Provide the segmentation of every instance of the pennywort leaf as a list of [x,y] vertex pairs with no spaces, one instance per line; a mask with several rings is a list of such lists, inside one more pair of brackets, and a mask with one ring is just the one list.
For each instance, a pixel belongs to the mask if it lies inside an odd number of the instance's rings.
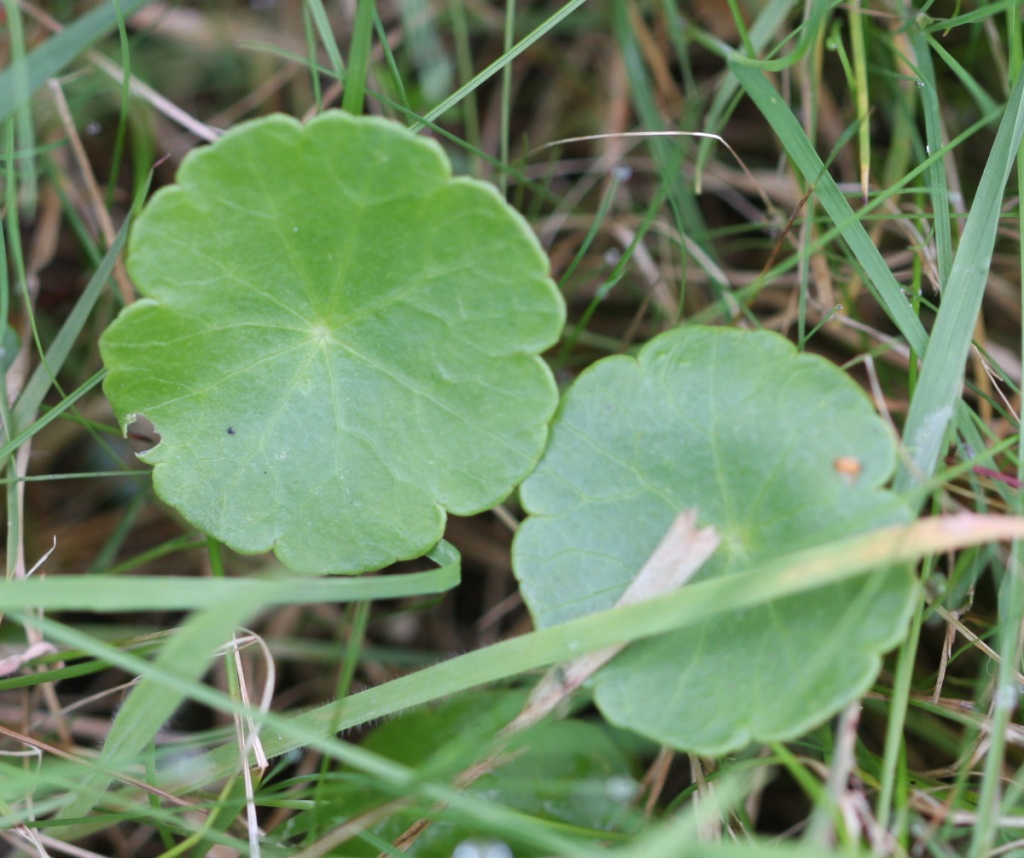
[[[767,560],[911,517],[903,499],[882,488],[895,467],[895,441],[865,395],[841,370],[813,355],[798,355],[792,345],[774,333],[687,327],[656,337],[634,357],[608,357],[584,372],[567,393],[553,425],[551,443],[537,469],[522,486],[522,501],[530,516],[516,535],[513,560],[527,604],[537,624],[550,627],[614,605],[680,510],[697,508],[701,525],[713,525],[723,542],[694,582],[727,577]],[[596,701],[608,719],[675,747],[711,754],[734,750],[754,740],[790,739],[833,713],[867,686],[877,672],[879,653],[896,642],[909,617],[914,582],[906,569],[889,571],[712,618],[685,629],[632,645],[595,676]]]
[[334,111],[303,125],[282,115],[243,124],[184,160],[175,186],[160,190],[140,216],[129,243],[129,270],[144,298],[124,310],[100,341],[109,374],[104,387],[124,428],[141,414],[153,422],[161,442],[142,457],[154,466],[154,489],[191,522],[241,553],[274,550],[285,565],[306,573],[357,573],[423,554],[441,538],[446,512],[471,515],[499,502],[532,470],[542,451],[558,395],[550,372],[538,355],[561,334],[565,307],[548,273],[548,261],[525,221],[488,184],[451,175],[449,162],[438,145],[391,122]]

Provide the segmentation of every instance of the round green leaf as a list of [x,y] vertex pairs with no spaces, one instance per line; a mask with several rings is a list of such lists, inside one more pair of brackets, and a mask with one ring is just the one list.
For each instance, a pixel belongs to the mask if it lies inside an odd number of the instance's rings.
[[298,571],[356,573],[420,555],[440,538],[447,512],[470,515],[499,503],[532,468],[541,454],[558,392],[539,354],[560,335],[565,311],[543,252],[526,223],[485,183],[452,176],[442,148],[389,121],[331,112],[306,124],[279,115],[247,123],[184,159],[176,185],[158,192],[140,217],[130,238],[128,267],[144,299],[126,308],[100,340],[108,374],[104,388],[123,427],[142,414],[154,424],[161,442],[142,457],[153,465],[156,492],[195,525],[242,553],[275,550],[282,562]]
[[[513,562],[534,621],[544,627],[613,605],[681,510],[697,507],[700,525],[714,525],[723,541],[697,580],[743,570],[753,563],[911,517],[902,499],[881,487],[895,468],[895,447],[890,432],[856,384],[826,360],[797,353],[788,341],[772,333],[689,327],[660,335],[634,357],[609,357],[583,373],[567,393],[554,423],[548,451],[522,488],[522,501],[530,516],[516,535]],[[708,754],[724,753],[756,740],[791,738],[824,719],[866,688],[878,670],[880,653],[897,642],[909,616],[914,586],[909,570],[898,570],[786,599],[631,646],[595,676],[596,701],[607,718],[663,743]]]

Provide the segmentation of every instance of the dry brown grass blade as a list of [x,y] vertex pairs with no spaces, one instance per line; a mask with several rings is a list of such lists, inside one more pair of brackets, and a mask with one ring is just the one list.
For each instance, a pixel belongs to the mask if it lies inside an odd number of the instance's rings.
[[[133,95],[145,101],[166,117],[191,133],[201,140],[211,142],[219,137],[221,132],[200,121],[140,80],[133,76],[129,78],[129,86]],[[118,83],[123,82],[125,75],[123,69],[95,50],[88,50],[83,54],[91,63]],[[55,19],[33,4],[22,2],[22,9],[52,32],[57,33],[63,31],[63,26]]]
[[[62,87],[57,80],[49,80],[48,85],[57,114],[64,129],[65,137],[69,144],[81,182],[84,187],[88,208],[103,240],[104,245],[109,248],[115,241],[117,231],[103,200],[103,196],[79,135]],[[115,262],[114,275],[122,299],[127,305],[135,300],[135,290],[128,276],[123,260],[119,259]]]

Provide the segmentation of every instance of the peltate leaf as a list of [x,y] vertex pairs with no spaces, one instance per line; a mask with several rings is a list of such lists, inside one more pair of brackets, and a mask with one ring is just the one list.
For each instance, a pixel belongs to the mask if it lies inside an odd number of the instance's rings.
[[176,186],[160,190],[142,213],[130,238],[128,264],[143,299],[126,308],[100,341],[109,374],[104,388],[123,427],[141,414],[153,422],[161,442],[142,457],[154,465],[154,489],[190,522],[242,553],[274,550],[285,564],[300,571],[355,573],[420,555],[440,538],[447,512],[467,515],[496,505],[529,472],[541,454],[558,395],[551,374],[538,356],[560,333],[565,311],[543,252],[525,222],[486,183],[452,177],[441,147],[389,121],[331,112],[304,125],[280,115],[247,123],[183,160]]
[[[895,442],[865,395],[842,371],[818,357],[800,354],[777,334],[693,327],[661,334],[633,357],[607,357],[582,374],[567,393],[553,424],[549,449],[521,490],[529,517],[517,534],[512,559],[534,621],[543,627],[612,606],[681,510],[697,507],[701,525],[714,525],[723,541],[697,580],[742,570],[754,563],[849,534],[910,519],[904,501],[881,487],[895,468]],[[790,738],[830,715],[866,688],[878,670],[880,653],[896,642],[909,616],[914,586],[909,570],[901,569],[775,602],[630,647],[595,676],[596,701],[607,718],[666,744],[711,755],[742,747],[750,741]]]

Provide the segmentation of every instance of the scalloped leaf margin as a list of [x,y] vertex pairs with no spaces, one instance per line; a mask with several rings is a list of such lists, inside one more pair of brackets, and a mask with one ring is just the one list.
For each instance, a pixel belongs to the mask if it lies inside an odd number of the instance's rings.
[[[528,516],[513,542],[513,565],[536,624],[547,626],[612,606],[681,510],[697,507],[700,524],[715,526],[723,542],[696,580],[743,570],[756,562],[912,517],[903,499],[883,488],[897,461],[892,434],[857,385],[829,361],[801,353],[778,334],[693,326],[661,334],[633,356],[608,357],[581,374],[562,400],[545,456],[520,491]],[[880,654],[898,642],[909,619],[916,585],[909,569],[898,569],[722,617],[708,623],[632,645],[595,676],[596,702],[608,720],[680,749],[716,756],[752,742],[791,739],[833,714],[866,689],[879,670]]]
[[358,573],[422,555],[441,538],[447,513],[473,514],[498,504],[531,471],[542,453],[558,394],[550,371],[538,355],[560,336],[565,310],[543,251],[528,225],[489,184],[452,175],[441,146],[389,121],[332,111],[303,125],[281,114],[243,124],[183,160],[175,185],[160,190],[142,212],[129,240],[128,268],[143,298],[122,311],[100,340],[108,374],[103,386],[123,429],[140,414],[152,421],[161,441],[141,458],[154,465],[154,490],[190,522],[242,554],[274,550],[284,565],[306,573]]

